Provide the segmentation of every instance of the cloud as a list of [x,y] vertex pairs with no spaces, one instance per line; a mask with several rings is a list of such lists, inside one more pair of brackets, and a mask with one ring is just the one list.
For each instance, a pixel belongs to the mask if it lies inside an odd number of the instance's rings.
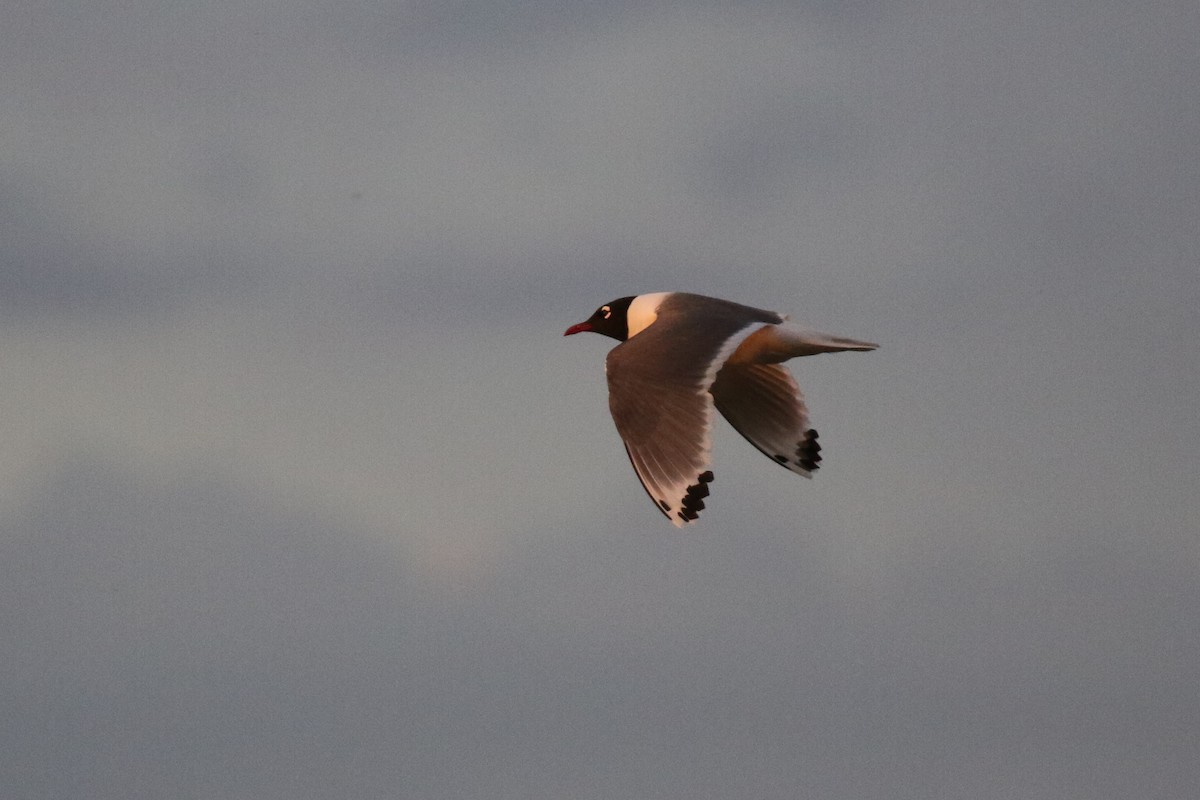
[[[744,7],[431,3],[278,10],[264,4],[20,6],[0,32],[0,120],[16,144],[0,156],[0,442],[0,635],[13,653],[0,684],[7,785],[29,794],[136,796],[840,797],[1183,796],[1195,783],[1194,547],[1195,355],[1197,173],[1195,23],[1179,4],[817,4]],[[680,535],[656,516],[629,469],[606,411],[602,341],[562,340],[561,330],[614,296],[660,289],[692,289],[777,309],[820,328],[884,343],[877,353],[796,362],[829,458],[816,481],[797,482],[727,430],[717,431],[714,495],[699,528]]]
[[[411,570],[404,548],[339,524],[311,504],[282,505],[253,496],[212,473],[189,471],[141,479],[102,458],[86,458],[52,475],[3,535],[3,563],[4,635],[12,650],[5,683],[6,740],[24,756],[8,781],[34,791],[107,797],[173,794],[318,797],[337,791],[518,796],[525,792],[598,797],[651,789],[678,797],[754,786],[767,797],[792,797],[797,780],[825,793],[876,792],[900,779],[903,797],[978,790],[986,784],[1061,786],[1069,798],[1132,788],[1151,778],[1181,778],[1197,656],[1182,615],[1199,600],[1185,564],[1162,549],[1164,537],[1115,525],[1048,539],[1035,548],[1001,542],[981,551],[976,536],[1022,532],[959,527],[910,546],[876,584],[856,575],[862,563],[829,520],[740,531],[713,529],[682,537],[636,525],[536,535],[485,577],[450,586]],[[1132,763],[1125,755],[1148,746],[1154,757]]]

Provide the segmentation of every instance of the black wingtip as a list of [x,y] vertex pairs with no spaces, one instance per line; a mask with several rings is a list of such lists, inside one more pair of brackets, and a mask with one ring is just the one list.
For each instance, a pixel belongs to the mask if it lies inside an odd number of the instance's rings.
[[700,512],[705,508],[703,498],[708,496],[710,492],[708,485],[714,478],[713,472],[709,470],[699,475],[697,483],[689,486],[682,501],[681,508],[677,515],[679,519],[686,522],[693,521],[698,518]]
[[814,428],[805,432],[804,439],[798,443],[796,453],[797,463],[805,470],[814,471],[819,469],[819,463],[822,459],[820,453],[821,447],[818,441],[818,433]]

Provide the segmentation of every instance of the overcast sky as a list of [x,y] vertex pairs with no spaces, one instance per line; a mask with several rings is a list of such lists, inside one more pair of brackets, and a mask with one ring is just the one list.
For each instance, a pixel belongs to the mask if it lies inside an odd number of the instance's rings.
[[[1193,0],[831,3],[297,2],[31,2],[6,8],[0,42],[0,785],[6,798],[289,800],[316,798],[646,799],[743,798],[1147,800],[1200,797],[1200,423],[1200,11]],[[699,523],[679,532],[644,497],[607,413],[602,337],[562,338],[563,329],[614,297],[676,288],[774,309],[822,330],[881,343],[879,351],[792,361],[826,449],[824,467],[811,483],[776,467],[725,426],[716,431],[713,494]]]

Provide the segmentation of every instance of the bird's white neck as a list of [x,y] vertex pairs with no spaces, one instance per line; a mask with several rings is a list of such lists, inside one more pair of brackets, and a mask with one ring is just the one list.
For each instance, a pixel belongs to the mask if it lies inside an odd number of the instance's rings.
[[635,298],[629,305],[626,316],[627,320],[628,338],[631,338],[652,324],[657,319],[657,310],[662,301],[671,293],[667,292],[660,292],[641,295]]

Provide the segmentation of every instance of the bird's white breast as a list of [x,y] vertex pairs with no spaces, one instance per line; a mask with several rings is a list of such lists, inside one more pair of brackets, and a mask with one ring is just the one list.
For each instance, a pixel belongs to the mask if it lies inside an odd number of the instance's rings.
[[671,292],[660,292],[641,295],[635,298],[630,304],[627,311],[627,319],[628,337],[631,338],[646,328],[656,320],[658,307]]

